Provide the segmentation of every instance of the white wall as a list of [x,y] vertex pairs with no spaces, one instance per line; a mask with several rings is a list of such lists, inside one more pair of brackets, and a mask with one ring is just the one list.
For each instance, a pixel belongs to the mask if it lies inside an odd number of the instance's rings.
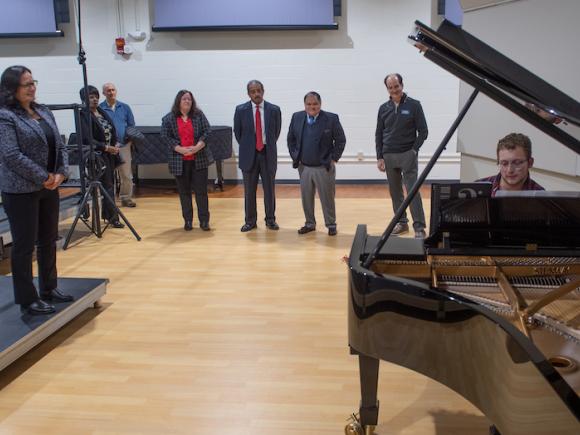
[[[580,100],[580,82],[577,77],[580,66],[580,57],[576,48],[569,49],[571,41],[576,41],[578,36],[577,20],[580,15],[580,0],[521,0],[507,2],[464,13],[464,29],[473,34],[574,99]],[[536,169],[532,171],[534,179],[550,190],[580,190],[580,156],[483,95],[479,95],[459,130],[459,148],[462,152],[461,165],[461,180],[469,181],[498,171],[494,164],[497,140],[513,131],[528,134],[532,141]],[[471,90],[469,86],[460,84],[460,100],[466,99]],[[563,129],[578,138],[580,129],[569,126]]]
[[[279,146],[279,179],[298,179],[287,152],[285,137],[292,112],[303,109],[302,98],[307,91],[316,89],[323,97],[323,109],[339,114],[347,135],[347,146],[337,172],[338,179],[384,179],[376,168],[374,133],[378,106],[388,98],[382,81],[387,72],[399,72],[403,75],[407,93],[422,101],[431,133],[420,154],[421,163],[426,163],[457,113],[458,89],[457,79],[425,59],[406,41],[416,19],[429,23],[432,15],[432,0],[343,0],[343,16],[339,18],[340,29],[336,31],[172,32],[151,34],[149,4],[148,0],[122,0],[121,32],[117,23],[117,0],[82,1],[83,40],[86,53],[89,82],[99,87],[106,81],[114,81],[119,89],[119,99],[132,105],[138,125],[159,125],[161,117],[168,112],[176,92],[183,88],[191,89],[200,105],[213,125],[232,125],[234,106],[246,100],[245,83],[255,77],[265,84],[267,99],[281,107],[283,115],[283,128]],[[78,91],[82,84],[81,69],[76,60],[76,29],[74,24],[63,26],[66,36],[58,39],[4,40],[0,46],[0,69],[15,64],[27,65],[39,81],[38,100],[44,103],[69,103],[78,101]],[[454,139],[430,178],[459,179],[459,160]],[[115,54],[114,38],[135,30],[137,25],[148,34],[144,42],[132,42],[135,53],[129,57]],[[164,164],[140,167],[140,176],[144,178],[169,178]],[[59,124],[64,134],[73,130],[71,114],[58,113]],[[226,178],[241,178],[235,159],[230,159],[225,166]],[[76,0],[70,4],[72,14]]]

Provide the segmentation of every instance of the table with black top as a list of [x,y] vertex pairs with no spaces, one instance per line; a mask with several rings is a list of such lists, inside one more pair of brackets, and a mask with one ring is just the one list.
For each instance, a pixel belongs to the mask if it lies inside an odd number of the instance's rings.
[[[168,159],[168,152],[167,147],[160,135],[161,126],[137,126],[136,128],[144,134],[146,141],[134,148],[133,163],[135,166],[135,183],[138,184],[138,165],[150,164],[167,163]],[[207,140],[207,144],[216,162],[218,177],[216,180],[216,185],[223,185],[223,179],[221,167],[221,162],[232,156],[232,127],[228,126],[212,126],[210,135]],[[78,150],[76,145],[76,134],[73,133],[69,138],[69,164],[78,164]],[[86,147],[84,147],[85,152],[87,152]]]

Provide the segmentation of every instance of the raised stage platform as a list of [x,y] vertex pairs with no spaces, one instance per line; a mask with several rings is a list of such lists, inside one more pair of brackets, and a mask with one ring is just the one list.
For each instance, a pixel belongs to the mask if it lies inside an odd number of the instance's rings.
[[18,305],[14,304],[12,278],[5,276],[0,276],[0,371],[6,367],[87,309],[94,307],[105,293],[108,279],[96,278],[58,278],[58,287],[65,293],[73,295],[76,299],[72,302],[55,304],[57,311],[53,314],[37,316],[22,314]]

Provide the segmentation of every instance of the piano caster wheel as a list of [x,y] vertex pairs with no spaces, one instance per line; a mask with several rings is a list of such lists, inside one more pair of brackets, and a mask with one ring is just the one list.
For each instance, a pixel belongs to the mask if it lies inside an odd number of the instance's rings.
[[353,422],[346,425],[345,430],[345,435],[365,435],[365,434],[361,425],[357,422]]
[[365,435],[364,431],[357,414],[354,413],[346,420],[350,422],[345,426],[345,435]]
[[361,424],[357,414],[352,414],[349,418],[349,423],[345,427],[345,435],[373,435],[375,426],[368,425],[363,428]]

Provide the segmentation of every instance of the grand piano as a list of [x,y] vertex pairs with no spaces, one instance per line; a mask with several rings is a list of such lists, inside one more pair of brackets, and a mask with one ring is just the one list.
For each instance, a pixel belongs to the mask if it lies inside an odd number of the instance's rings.
[[580,154],[580,104],[457,26],[445,21],[436,31],[419,22],[409,39],[426,57],[472,86],[473,92],[382,236],[368,236],[365,225],[358,225],[349,257],[348,334],[351,354],[358,356],[361,391],[359,418],[346,428],[347,433],[371,433],[378,422],[379,402],[377,397],[379,362],[383,360],[414,370],[447,386],[474,404],[492,423],[491,432],[506,435],[580,435],[580,197],[577,192],[521,192],[491,197],[489,184],[436,184],[432,186],[431,222],[429,235],[425,240],[391,237],[392,230],[418,190],[476,97],[481,92],[575,152]]

